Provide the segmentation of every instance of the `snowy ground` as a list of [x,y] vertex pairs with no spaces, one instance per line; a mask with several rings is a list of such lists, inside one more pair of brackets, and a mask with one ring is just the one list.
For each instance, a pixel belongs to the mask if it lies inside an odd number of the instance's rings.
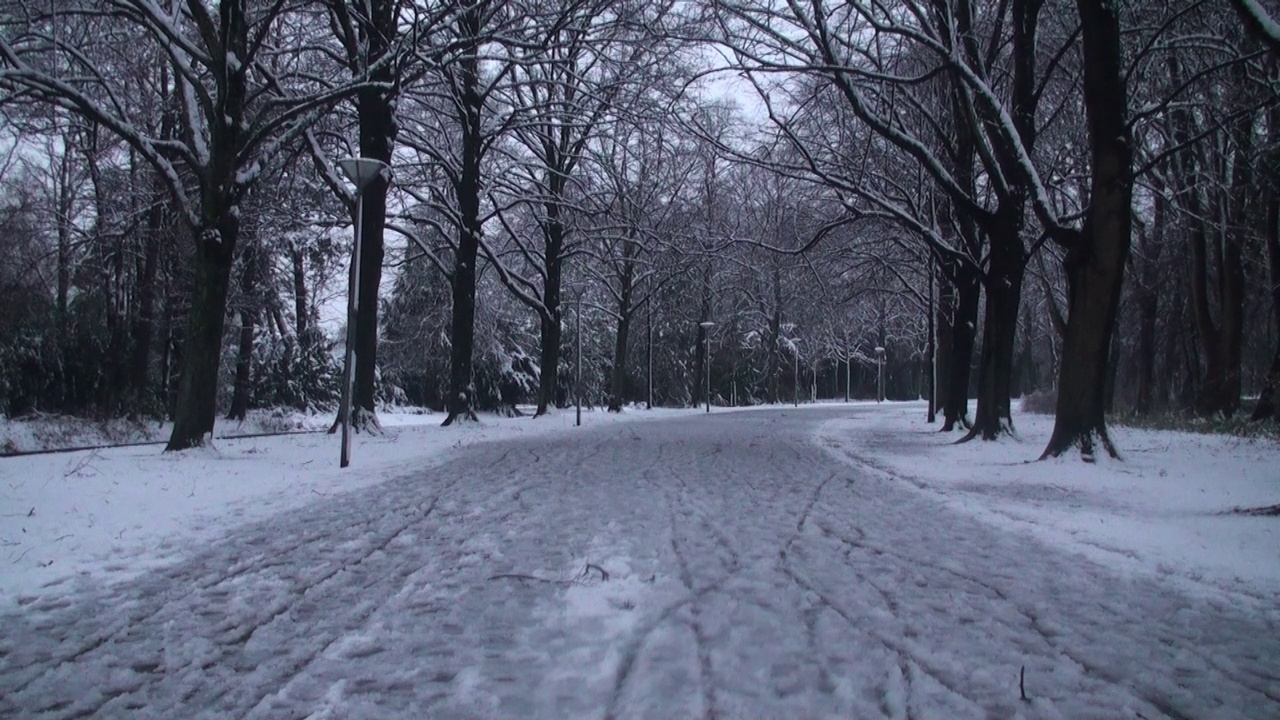
[[953,445],[959,435],[941,435],[924,420],[923,404],[893,404],[872,416],[833,421],[822,428],[818,438],[824,446],[862,466],[903,480],[926,494],[995,525],[1030,534],[1055,547],[1067,548],[1123,572],[1141,572],[1174,577],[1198,586],[1230,588],[1276,602],[1280,595],[1280,518],[1241,515],[1234,512],[1280,504],[1280,443],[1270,438],[1249,438],[1111,427],[1111,433],[1123,453],[1121,463],[1103,456],[1095,466],[1080,462],[1078,454],[1036,463],[1053,429],[1052,416],[1024,414],[1016,418],[1017,441]]
[[[593,414],[580,430],[563,414],[547,424],[512,420],[476,430],[407,429],[359,444],[355,469],[337,471],[331,437],[297,436],[174,456],[116,450],[90,457],[0,460],[0,541],[26,543],[18,529],[43,521],[41,506],[26,517],[27,498],[48,502],[63,534],[89,533],[90,542],[43,541],[53,566],[6,560],[0,588],[0,717],[543,718],[717,717],[1000,718],[1280,718],[1280,587],[1273,519],[1211,514],[1237,506],[1280,503],[1280,449],[1271,444],[1155,433],[1122,433],[1130,462],[1087,467],[1072,461],[1023,465],[1043,444],[1044,422],[1019,417],[1026,444],[947,446],[918,419],[921,407],[862,405],[697,414],[672,411],[653,423]],[[117,525],[145,540],[117,546],[106,540]],[[1199,555],[1169,543],[1198,531]],[[119,510],[151,501],[145,512]]]
[[[440,429],[443,415],[388,412],[378,416],[386,431],[380,435],[354,435],[351,468],[339,470],[338,436],[320,433],[215,441],[211,448],[166,455],[160,446],[130,447],[0,459],[0,604],[70,576],[93,576],[106,581],[121,580],[181,558],[189,545],[216,541],[242,522],[261,519],[329,497],[373,486],[390,478],[426,470],[444,461],[451,452],[479,443],[560,433],[573,426],[574,413],[561,411],[537,420],[486,416],[482,424]],[[18,446],[28,450],[59,443],[76,445],[150,440],[153,433],[166,434],[168,427],[113,423],[105,426],[54,420],[40,423],[11,422],[0,428]],[[253,417],[245,424],[219,422],[217,435],[326,429],[332,418],[300,415],[282,419]],[[586,412],[587,423],[605,424],[690,414],[687,410],[660,409],[613,414]]]

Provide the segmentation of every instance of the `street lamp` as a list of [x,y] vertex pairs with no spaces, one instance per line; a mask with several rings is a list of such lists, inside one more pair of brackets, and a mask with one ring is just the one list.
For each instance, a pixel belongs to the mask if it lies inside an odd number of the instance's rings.
[[342,422],[340,468],[348,467],[350,459],[350,418],[355,345],[355,335],[359,302],[360,261],[363,224],[363,201],[364,191],[371,182],[389,168],[385,162],[370,158],[358,157],[338,160],[338,167],[355,186],[357,199],[352,258],[350,263],[347,328],[340,406],[340,413]]
[[881,346],[874,347],[876,355],[878,371],[877,386],[877,401],[882,403],[885,398],[884,393],[884,388],[883,369],[885,357],[885,348]]
[[698,324],[704,331],[704,339],[705,357],[704,361],[705,369],[705,394],[706,412],[710,413],[710,330],[715,326],[715,322],[711,321],[705,321]]

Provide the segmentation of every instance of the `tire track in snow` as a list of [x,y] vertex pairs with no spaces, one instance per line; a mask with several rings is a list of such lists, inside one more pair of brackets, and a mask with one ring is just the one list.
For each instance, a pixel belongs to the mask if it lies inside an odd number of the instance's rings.
[[[1084,658],[1079,649],[1072,647],[1063,633],[1046,631],[1040,615],[1011,598],[1009,594],[986,576],[959,570],[955,566],[937,562],[926,556],[912,555],[886,547],[869,545],[861,538],[851,539],[833,531],[832,536],[849,545],[898,559],[902,567],[925,569],[950,576],[978,589],[1023,618],[1025,627],[1033,631],[1042,642],[1045,656],[1057,655],[1066,658],[1086,673],[1111,684],[1116,684],[1123,675]],[[1268,676],[1261,664],[1251,666],[1225,662],[1195,643],[1179,643],[1175,636],[1161,642],[1169,646],[1177,645],[1179,654],[1193,657],[1220,676],[1221,681],[1259,695],[1280,705],[1280,688],[1274,686],[1275,678]],[[1181,718],[1175,707],[1156,690],[1133,687],[1134,696],[1173,718]],[[871,467],[881,478],[899,479],[888,471],[859,457],[853,457],[854,462]],[[1256,618],[1273,636],[1276,626],[1270,615],[1264,614]],[[1257,599],[1256,595],[1210,585],[1240,599]],[[1130,624],[1140,624],[1143,618],[1126,612]],[[1120,609],[1108,604],[1100,607],[1103,612],[1113,613]],[[908,478],[910,483],[931,493],[936,491]],[[1060,619],[1052,619],[1054,626],[1068,621]],[[856,495],[858,488],[850,482],[849,487]],[[927,504],[938,501],[928,496]],[[1020,629],[996,619],[1014,630]],[[874,586],[879,587],[874,581],[868,581]],[[1091,562],[1081,561],[1091,566]]]
[[[1252,616],[1236,604],[1183,597],[1169,584],[1120,578],[1102,567],[978,523],[868,470],[849,469],[807,442],[808,426],[845,410],[700,416],[618,430],[584,430],[558,439],[514,442],[478,449],[430,472],[431,481],[397,481],[247,528],[175,567],[146,574],[136,584],[42,601],[0,620],[0,717],[34,715],[38,703],[50,716],[250,717],[631,717],[635,716],[934,717],[965,715],[1036,718],[1041,706],[1017,701],[1017,666],[1026,664],[1029,693],[1069,717],[1160,716],[1274,718],[1275,677],[1258,659],[1280,657],[1273,610]],[[502,571],[557,578],[585,558],[606,565],[614,553],[645,579],[635,605],[608,616],[566,617],[564,584],[488,580]],[[12,644],[43,632],[65,637],[36,652]],[[90,693],[76,676],[105,669],[119,672]],[[438,500],[428,519],[412,524],[413,503]],[[56,662],[100,639],[103,643],[67,662]],[[347,573],[332,563],[365,557]],[[187,643],[185,656],[161,652]],[[626,587],[617,576],[602,591]],[[252,607],[215,606],[238,599]],[[607,623],[629,616],[621,631]],[[25,679],[21,699],[9,691]]]

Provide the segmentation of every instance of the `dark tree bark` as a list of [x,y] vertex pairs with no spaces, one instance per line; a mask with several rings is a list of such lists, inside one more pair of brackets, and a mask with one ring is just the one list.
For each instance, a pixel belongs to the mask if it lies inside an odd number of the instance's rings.
[[951,269],[955,300],[954,312],[949,321],[949,347],[945,353],[947,360],[945,390],[943,397],[943,410],[944,420],[941,431],[946,432],[969,427],[968,398],[972,359],[975,345],[980,293],[980,277],[977,271],[965,264],[955,263]]
[[638,246],[630,240],[626,240],[619,275],[619,288],[617,308],[618,323],[616,328],[613,364],[611,373],[608,412],[621,412],[625,399],[625,389],[627,376],[628,346],[631,322],[634,313],[633,300],[633,287],[635,271],[635,257],[638,251]]
[[[486,140],[483,134],[482,121],[483,99],[480,92],[480,70],[479,47],[473,47],[459,60],[457,93],[462,114],[461,135],[461,165],[455,189],[461,223],[452,275],[452,304],[450,374],[449,392],[446,402],[447,415],[444,426],[463,420],[475,421],[473,369],[476,268],[482,225],[481,213],[482,171],[481,166]],[[466,38],[479,43],[481,19],[478,9],[463,11],[460,21]]]
[[946,408],[950,392],[950,376],[954,333],[953,326],[957,304],[956,289],[946,268],[948,263],[942,260],[938,265],[936,274],[938,289],[937,303],[935,307],[936,351],[934,358],[934,374],[936,378],[936,386],[934,390],[937,401],[938,409],[942,412],[945,426],[947,419]]
[[1028,155],[1036,140],[1035,112],[1038,99],[1036,91],[1037,32],[1042,0],[1013,0],[1011,7],[1013,65],[1010,115],[1017,134],[1016,138],[998,137],[996,163],[1005,177],[1012,179],[997,191],[998,203],[994,213],[981,221],[990,243],[987,271],[982,279],[987,302],[980,367],[978,397],[974,426],[964,440],[980,437],[984,440],[993,440],[1013,431],[1011,411],[1011,387],[1016,330],[1027,257],[1021,234],[1025,219],[1028,180],[1019,166],[1017,142]]
[[619,317],[615,338],[614,359],[611,375],[609,403],[608,412],[621,412],[625,399],[625,392],[627,372],[628,343],[632,313],[628,312]]
[[1079,447],[1085,460],[1091,460],[1098,440],[1113,457],[1117,452],[1107,435],[1105,420],[1105,397],[1110,353],[1126,262],[1129,254],[1132,213],[1132,145],[1127,119],[1127,90],[1124,76],[1120,24],[1115,5],[1107,0],[1076,0],[1081,23],[1085,106],[1089,130],[1092,173],[1089,204],[1082,232],[1069,244],[1065,261],[1069,298],[1069,313],[1061,364],[1054,430],[1041,459]]
[[217,410],[216,403],[225,314],[234,249],[239,233],[239,222],[232,213],[222,213],[215,227],[201,233],[198,238],[193,270],[194,284],[190,310],[183,342],[180,378],[178,388],[174,427],[166,451],[181,450],[202,445],[206,436],[212,435]]
[[982,283],[986,297],[982,349],[980,357],[977,407],[973,425],[965,440],[976,438],[991,440],[1012,432],[1011,399],[1011,386],[1016,333],[1026,259],[1020,234],[1023,215],[1022,203],[1013,201],[1013,209],[998,213],[990,237],[989,266]]
[[[927,340],[926,355],[923,371],[926,377],[927,407],[927,422],[931,424],[936,420],[937,401],[936,346],[936,313],[934,309],[935,299],[935,285],[934,258],[930,256],[928,267],[928,305],[926,309]],[[848,400],[848,392],[846,387],[846,403]]]
[[[376,414],[376,395],[379,295],[384,256],[384,236],[389,178],[380,173],[364,190],[361,225],[360,287],[356,320],[354,381],[351,426],[355,431],[376,431],[381,429]],[[364,90],[356,97],[360,122],[360,143],[362,156],[375,159],[390,164],[396,127],[392,105],[392,93],[381,90]],[[390,81],[389,72],[383,81]]]
[[[398,128],[395,115],[395,105],[399,89],[398,65],[382,61],[393,49],[399,25],[401,0],[375,0],[364,3],[353,3],[348,0],[330,0],[330,7],[339,39],[343,42],[348,66],[354,75],[359,76],[370,66],[369,80],[380,85],[359,90],[355,96],[361,157],[376,159],[390,165]],[[357,432],[381,430],[376,413],[376,394],[379,294],[383,266],[386,207],[390,178],[381,174],[364,188],[361,227],[359,294],[356,321],[351,427]],[[334,428],[342,422],[340,409]]]
[[[543,205],[546,215],[542,224],[546,261],[546,277],[543,289],[543,312],[539,312],[540,326],[540,368],[538,402],[535,417],[545,415],[555,404],[558,386],[562,335],[563,307],[562,297],[564,244],[567,232],[561,217],[561,205],[559,201],[549,201]],[[552,178],[553,193],[564,191],[562,179],[558,175]]]
[[295,242],[291,242],[288,249],[291,266],[291,274],[295,314],[295,326],[294,330],[296,339],[300,345],[307,341],[310,328],[309,292],[306,281],[306,274],[305,255],[301,246]]
[[[538,402],[535,417],[544,415],[556,404],[559,386],[558,377],[561,355],[563,307],[559,300],[559,288],[556,289],[556,307],[551,317],[539,316],[540,324],[540,348],[539,352],[540,368]],[[550,297],[552,293],[548,291],[545,296]]]
[[[183,344],[181,376],[176,401],[174,427],[165,451],[182,450],[201,445],[213,431],[217,410],[218,374],[231,269],[240,230],[238,202],[245,188],[237,186],[235,177],[241,162],[240,154],[248,127],[244,122],[248,91],[247,66],[234,67],[224,63],[216,68],[221,117],[210,118],[209,163],[199,179],[201,194],[201,220],[198,228],[193,228],[196,246],[192,303]],[[221,51],[247,60],[254,57],[250,44],[247,10],[242,0],[222,2],[218,7]]]

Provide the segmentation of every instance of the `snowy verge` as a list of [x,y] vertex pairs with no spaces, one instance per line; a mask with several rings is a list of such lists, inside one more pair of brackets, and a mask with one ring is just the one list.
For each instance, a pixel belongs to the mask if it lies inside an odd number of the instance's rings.
[[1016,440],[953,444],[960,434],[942,434],[926,421],[922,403],[892,404],[880,411],[825,423],[817,430],[815,440],[837,458],[888,475],[992,524],[1032,535],[1123,571],[1174,577],[1203,590],[1224,589],[1273,603],[1280,594],[1280,518],[1243,516],[1235,510],[1280,504],[1280,444],[1273,440],[1112,427],[1112,434],[1125,458],[1121,462],[1104,458],[1094,465],[1082,462],[1077,454],[1035,463],[1053,430],[1053,417],[1015,413]]
[[[13,454],[96,446],[166,442],[172,430],[172,421],[162,422],[116,418],[97,420],[71,416],[39,414],[15,419],[0,418],[0,452]],[[317,414],[278,410],[251,410],[244,421],[219,420],[215,425],[215,438],[251,434],[291,432],[328,429],[333,419],[333,413]],[[417,410],[389,413],[392,418],[412,417]]]
[[[364,488],[444,462],[458,449],[485,442],[574,431],[574,412],[559,411],[539,419],[484,417],[482,423],[440,428],[440,414],[380,413],[382,435],[354,435],[351,468],[338,469],[339,440],[325,433],[214,441],[212,447],[164,454],[158,446],[130,447],[0,459],[0,604],[82,575],[116,581],[175,560],[191,545],[215,540],[239,523],[257,520],[327,497]],[[690,414],[689,410],[654,409],[611,414],[600,411],[584,411],[584,427]],[[327,424],[328,417],[296,420],[304,430]],[[236,425],[219,423],[229,435]],[[78,431],[83,438],[94,431]]]

